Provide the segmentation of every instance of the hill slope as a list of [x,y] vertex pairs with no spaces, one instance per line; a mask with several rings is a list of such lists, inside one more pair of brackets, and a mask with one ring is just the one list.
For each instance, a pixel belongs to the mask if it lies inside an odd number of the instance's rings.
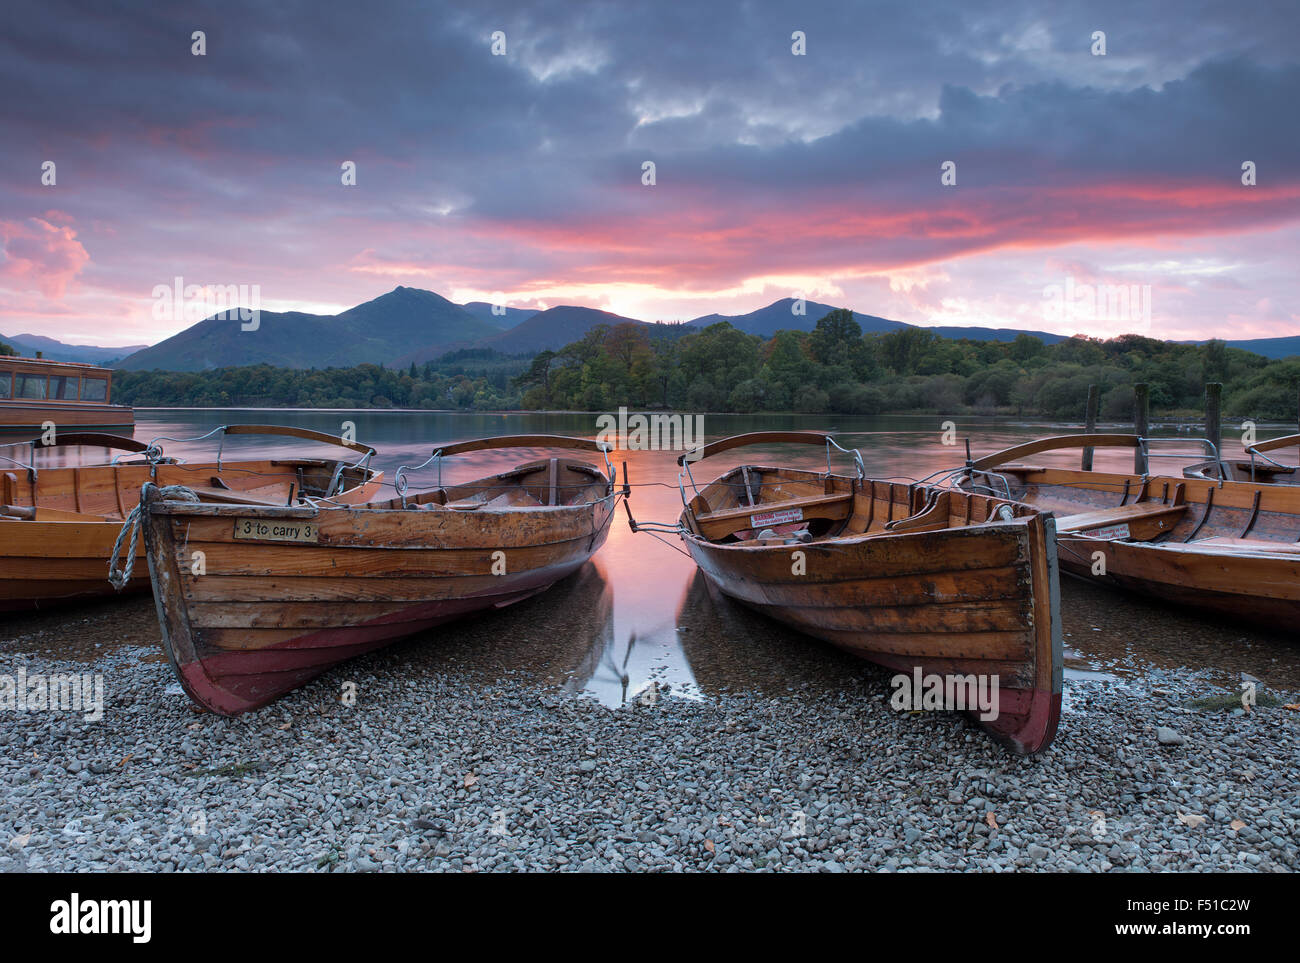
[[1280,359],[1300,355],[1300,336],[1266,338],[1246,340],[1230,340],[1226,341],[1227,346],[1241,349],[1259,354],[1271,359]]
[[519,324],[538,313],[538,309],[523,309],[506,307],[503,315],[492,314],[493,305],[488,302],[478,301],[473,301],[459,305],[466,311],[476,318],[502,330],[508,329]]
[[976,341],[1000,341],[1007,342],[1014,341],[1019,334],[1027,334],[1040,339],[1046,344],[1054,344],[1068,339],[1068,336],[1032,330],[1000,328],[946,326],[927,328],[942,337],[953,339],[966,339]]
[[0,335],[0,343],[7,343],[23,356],[34,357],[39,350],[45,360],[98,364],[110,363],[143,349],[147,345],[138,345],[118,347],[105,347],[69,344],[44,336],[25,333],[13,336]]
[[431,292],[399,286],[393,291],[334,316],[261,311],[257,330],[243,331],[238,317],[214,316],[123,360],[119,367],[129,370],[161,369],[187,371],[265,363],[290,368],[353,366],[362,363],[387,363],[419,349],[435,356],[452,346],[492,336],[497,330],[448,300]]
[[[807,332],[814,330],[817,321],[835,308],[829,305],[808,301],[804,303],[805,314],[797,315],[792,311],[796,303],[794,298],[784,298],[747,314],[732,316],[712,314],[693,319],[686,324],[703,328],[715,323],[726,322],[747,333],[770,338],[777,330],[795,330]],[[910,326],[905,323],[886,319],[854,311],[854,316],[864,333],[890,331]]]
[[653,328],[651,324],[596,309],[577,306],[559,306],[537,313],[516,326],[489,339],[481,346],[490,347],[507,354],[535,353],[545,350],[555,350],[580,339],[593,328],[602,324],[611,326],[628,322]]

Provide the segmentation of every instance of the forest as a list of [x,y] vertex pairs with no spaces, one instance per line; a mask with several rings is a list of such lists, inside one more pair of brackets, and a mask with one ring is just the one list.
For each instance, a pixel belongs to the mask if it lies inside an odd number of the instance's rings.
[[1024,333],[1008,343],[946,339],[921,327],[865,336],[849,310],[835,310],[820,319],[812,332],[780,331],[770,338],[749,335],[724,322],[674,337],[651,337],[641,324],[602,325],[564,348],[527,357],[510,357],[488,350],[466,350],[402,370],[369,365],[346,369],[300,370],[260,366],[193,373],[117,372],[114,399],[138,406],[248,406],[607,411],[621,407],[702,412],[902,413],[985,414],[1081,419],[1090,384],[1100,386],[1102,419],[1131,418],[1133,383],[1149,384],[1152,414],[1169,417],[1192,416],[1202,412],[1205,382],[1223,382],[1226,417],[1295,421],[1300,357],[1272,360],[1213,341],[1197,345],[1159,341],[1131,334],[1107,340],[1077,336],[1051,345]]

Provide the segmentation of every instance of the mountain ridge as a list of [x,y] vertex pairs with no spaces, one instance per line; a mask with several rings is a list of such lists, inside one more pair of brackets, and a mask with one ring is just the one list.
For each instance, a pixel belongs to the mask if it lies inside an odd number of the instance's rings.
[[[291,368],[340,367],[366,363],[389,365],[421,364],[455,350],[486,347],[509,355],[526,355],[560,348],[580,339],[596,325],[637,324],[655,335],[663,326],[582,305],[560,305],[542,310],[507,308],[505,315],[492,315],[490,303],[479,301],[459,305],[431,291],[399,286],[394,290],[335,315],[316,315],[299,312],[261,312],[258,330],[242,331],[236,314],[210,317],[158,343],[128,355],[117,366],[129,370],[160,369],[190,371],[264,363]],[[777,330],[810,331],[833,306],[813,301],[799,302],[787,297],[742,315],[709,314],[681,323],[697,330],[723,321],[749,334],[770,338]],[[1066,335],[1014,328],[915,325],[855,311],[853,315],[865,333],[883,333],[916,327],[946,338],[1007,342],[1024,333],[1051,344],[1068,339]],[[1300,336],[1226,341],[1227,345],[1275,359],[1300,354]]]
[[20,351],[23,357],[32,357],[38,350],[45,360],[93,364],[110,364],[149,346],[137,345],[117,347],[107,347],[66,343],[46,336],[26,333],[11,336],[0,334],[0,341]]

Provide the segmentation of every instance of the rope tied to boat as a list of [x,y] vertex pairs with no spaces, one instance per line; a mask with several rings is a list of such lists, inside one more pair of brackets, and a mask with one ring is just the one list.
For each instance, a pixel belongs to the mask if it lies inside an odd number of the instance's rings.
[[[119,591],[123,589],[131,577],[137,553],[138,538],[141,526],[142,502],[137,504],[127,516],[117,537],[109,563],[108,579],[115,589]],[[158,488],[159,497],[163,499],[196,502],[200,501],[199,497],[193,490],[181,485],[172,485]],[[127,555],[119,570],[118,563],[124,539],[130,533]]]

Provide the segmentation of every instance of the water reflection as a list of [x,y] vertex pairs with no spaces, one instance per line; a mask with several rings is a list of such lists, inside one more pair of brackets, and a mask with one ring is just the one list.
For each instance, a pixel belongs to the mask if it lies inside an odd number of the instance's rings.
[[708,696],[746,690],[778,697],[797,690],[838,691],[854,686],[873,687],[880,692],[887,691],[885,681],[891,673],[761,615],[716,591],[698,570],[691,577],[678,609],[677,622],[682,652],[702,692]]
[[1269,688],[1300,690],[1300,651],[1288,626],[1271,633],[1135,596],[1075,578],[1062,578],[1062,620],[1065,647],[1076,650],[1094,668],[1119,676],[1135,676],[1150,668],[1167,669],[1193,668],[1202,670],[1210,681],[1235,690],[1242,671],[1256,677]]
[[594,559],[544,592],[501,609],[483,612],[424,631],[366,658],[381,663],[391,663],[395,670],[417,674],[451,671],[493,683],[513,675],[526,675],[544,684],[572,693],[581,692],[598,670],[602,653],[610,646],[613,635],[614,593],[602,565]]

